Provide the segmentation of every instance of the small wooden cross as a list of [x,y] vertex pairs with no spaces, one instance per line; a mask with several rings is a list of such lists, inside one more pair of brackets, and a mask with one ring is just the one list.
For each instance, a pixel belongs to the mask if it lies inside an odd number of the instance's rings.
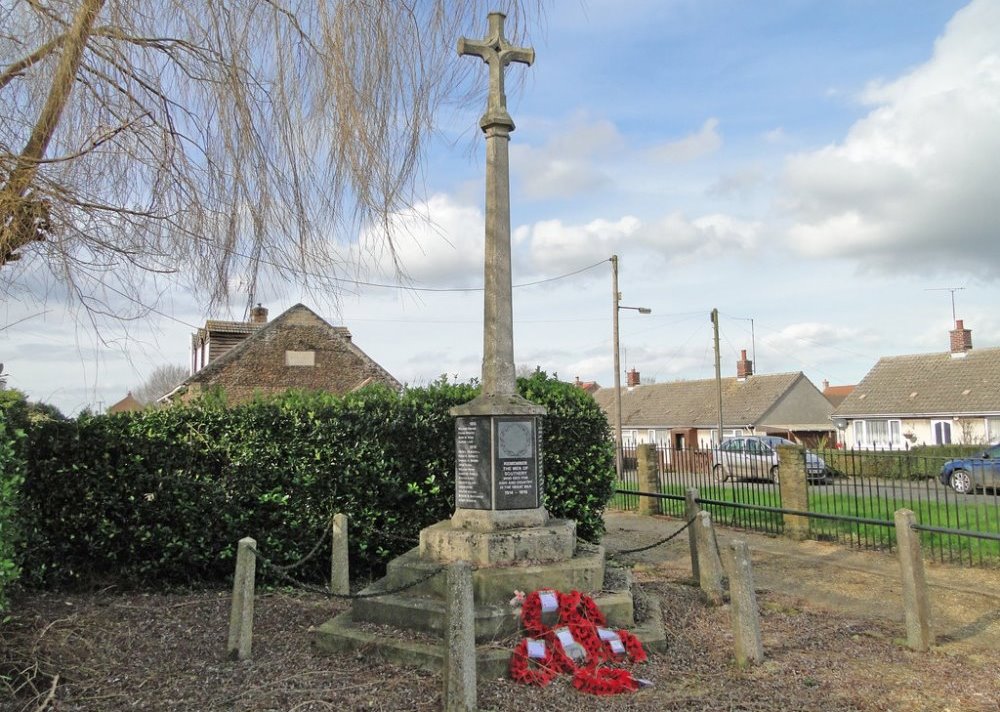
[[488,15],[489,34],[484,40],[471,40],[461,37],[458,42],[458,52],[461,56],[470,55],[480,56],[489,66],[490,78],[487,110],[479,122],[484,131],[489,126],[506,126],[510,130],[514,130],[514,124],[506,108],[506,98],[504,90],[504,68],[511,62],[519,62],[530,66],[533,62],[535,54],[533,48],[523,48],[511,46],[503,35],[503,28],[505,17],[503,13],[495,12]]

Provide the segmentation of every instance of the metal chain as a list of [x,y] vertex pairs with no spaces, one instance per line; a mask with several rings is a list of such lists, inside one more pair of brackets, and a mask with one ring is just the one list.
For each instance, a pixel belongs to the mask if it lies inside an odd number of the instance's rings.
[[249,551],[265,566],[274,570],[279,578],[303,590],[333,598],[351,600],[373,598],[395,594],[409,589],[434,577],[446,569],[448,565],[442,565],[424,575],[412,581],[393,589],[368,593],[346,594],[335,594],[327,588],[317,586],[300,581],[291,576],[264,556],[254,547],[248,547]]
[[287,565],[280,565],[270,562],[269,566],[279,572],[286,573],[299,567],[312,559],[319,551],[331,531],[330,527],[324,528],[322,536],[309,553],[299,560]]
[[663,539],[648,545],[636,548],[615,551],[610,553],[611,556],[615,556],[642,552],[670,542],[688,528],[698,517],[694,517],[689,520],[679,529]]

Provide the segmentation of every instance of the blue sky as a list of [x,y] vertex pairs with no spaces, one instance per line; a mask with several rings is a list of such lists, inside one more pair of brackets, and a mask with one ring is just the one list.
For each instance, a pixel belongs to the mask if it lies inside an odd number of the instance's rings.
[[[756,354],[756,372],[804,371],[817,385],[857,383],[881,356],[947,350],[952,318],[950,294],[931,288],[956,287],[957,316],[972,330],[974,347],[1000,346],[1000,188],[995,167],[1000,150],[1000,1],[912,2],[590,0],[564,0],[549,9],[544,28],[532,34],[536,64],[509,69],[509,109],[517,125],[510,145],[515,284],[578,274],[514,290],[516,363],[608,385],[613,383],[610,268],[605,259],[618,253],[623,304],[651,307],[653,315],[622,312],[623,364],[657,380],[709,378],[714,374],[709,311],[720,309],[723,374],[733,375],[740,348]],[[246,300],[234,299],[231,312],[205,314],[187,291],[179,288],[160,303],[168,317],[132,326],[127,337],[103,339],[58,306],[7,305],[7,323],[45,308],[48,312],[0,331],[0,353],[12,385],[69,411],[115,402],[160,363],[187,364],[190,328],[208,318],[242,318]],[[480,292],[409,291],[361,288],[326,298],[286,285],[256,295],[275,315],[300,300],[353,332],[356,343],[401,380],[419,385],[444,374],[464,379],[480,374],[482,299]],[[444,110],[419,183],[423,199],[411,215],[399,216],[399,252],[415,286],[432,289],[477,287],[482,284],[483,141],[476,122],[484,107],[476,104]],[[395,281],[391,271],[369,263],[367,280]],[[378,235],[362,234],[359,245],[371,244]],[[486,20],[466,35],[483,36]]]

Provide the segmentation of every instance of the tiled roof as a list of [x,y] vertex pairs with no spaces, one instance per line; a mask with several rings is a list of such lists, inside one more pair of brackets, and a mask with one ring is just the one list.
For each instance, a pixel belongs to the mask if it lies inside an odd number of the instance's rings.
[[842,386],[827,386],[822,392],[823,396],[835,407],[841,404],[848,395],[857,387],[853,385],[844,385]]
[[881,358],[878,362],[835,411],[835,416],[846,417],[865,415],[894,415],[977,414],[1000,413],[1000,348],[972,349],[957,359],[949,352]]
[[[710,427],[718,424],[718,392],[715,378],[692,381],[679,381],[637,386],[622,392],[622,421],[632,427]],[[723,420],[724,426],[741,427],[758,422],[799,379],[805,378],[801,372],[777,374],[756,375],[742,381],[735,378],[722,378]],[[593,396],[606,412],[612,413],[615,388],[601,388]]]

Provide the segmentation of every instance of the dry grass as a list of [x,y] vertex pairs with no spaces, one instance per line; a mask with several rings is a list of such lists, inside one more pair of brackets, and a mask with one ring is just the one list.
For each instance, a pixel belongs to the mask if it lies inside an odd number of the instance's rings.
[[[117,710],[441,710],[439,676],[382,664],[360,656],[318,657],[309,650],[309,627],[323,622],[343,606],[312,594],[276,592],[258,598],[253,661],[232,663],[224,655],[229,599],[225,592],[153,594],[106,592],[73,595],[37,594],[15,600],[12,619],[0,627],[0,709],[21,712],[48,710],[111,712]],[[659,567],[644,567],[636,576],[662,607],[671,649],[638,669],[655,687],[613,699],[581,695],[563,678],[546,689],[526,688],[504,680],[480,680],[479,705],[481,710],[662,710],[817,711],[878,710],[993,711],[1000,708],[1000,657],[994,652],[977,653],[940,649],[921,656],[902,647],[897,625],[834,615],[793,597],[765,592],[760,595],[767,662],[744,672],[734,668],[728,609],[705,608],[698,591],[682,582],[668,580]]]

